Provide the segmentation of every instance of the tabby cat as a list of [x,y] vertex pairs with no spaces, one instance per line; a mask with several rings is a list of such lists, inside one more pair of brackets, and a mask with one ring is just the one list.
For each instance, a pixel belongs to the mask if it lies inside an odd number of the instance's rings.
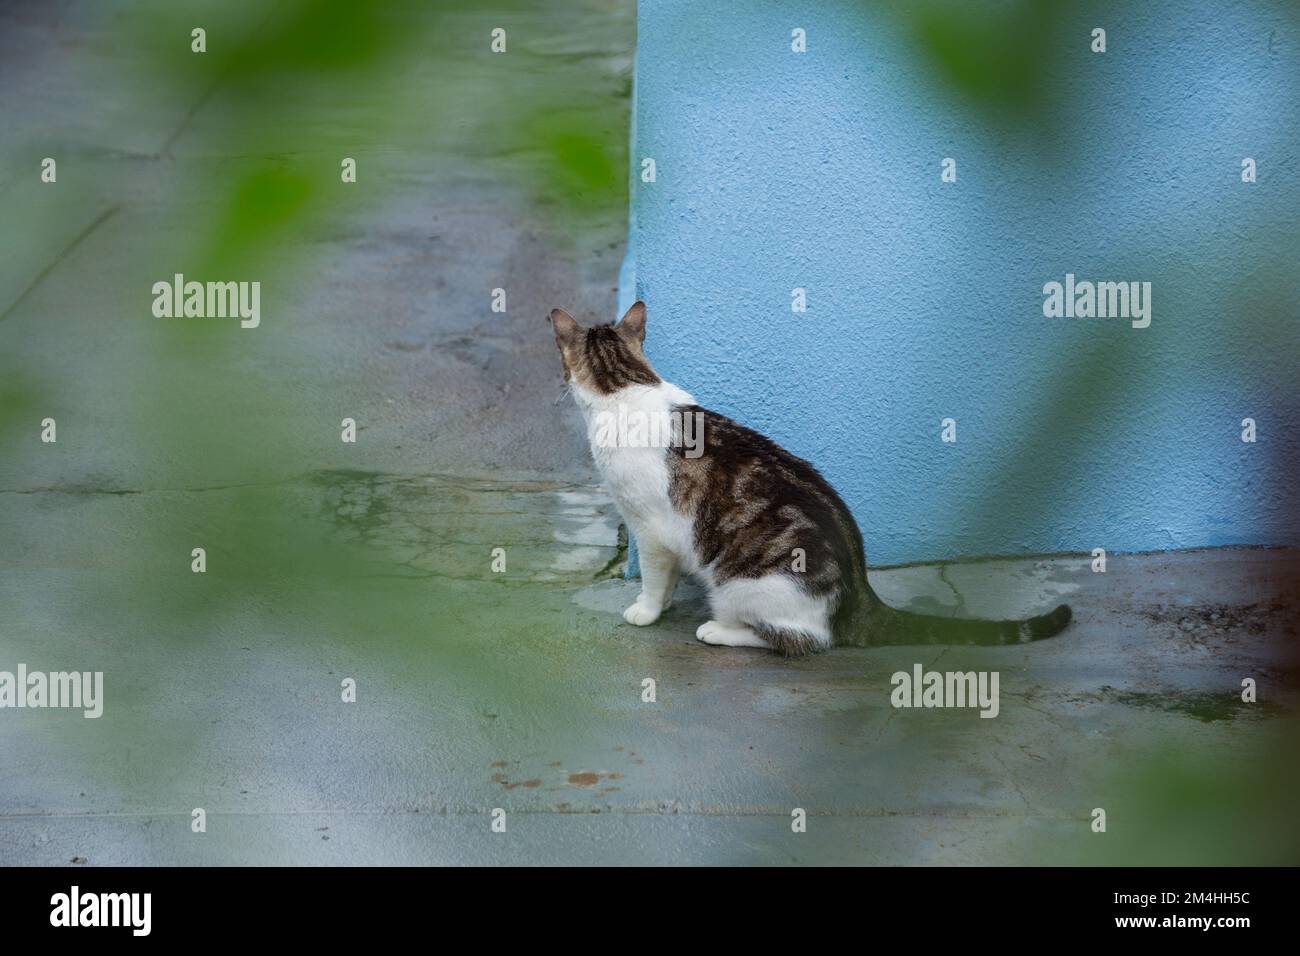
[[654,623],[669,605],[680,573],[692,574],[706,587],[712,618],[699,626],[695,637],[707,644],[770,649],[784,655],[802,655],[838,644],[1009,644],[1048,638],[1060,632],[1072,618],[1068,605],[1023,621],[958,619],[910,612],[886,605],[869,586],[862,535],[843,501],[813,466],[754,431],[697,405],[689,393],[659,378],[643,353],[647,309],[637,301],[618,323],[584,327],[561,308],[549,314],[567,384],[586,420],[592,455],[637,545],[643,581],[641,592],[623,618],[638,627]]

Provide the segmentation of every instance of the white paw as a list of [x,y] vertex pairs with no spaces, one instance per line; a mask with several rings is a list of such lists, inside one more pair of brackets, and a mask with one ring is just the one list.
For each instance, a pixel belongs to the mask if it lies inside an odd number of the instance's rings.
[[639,600],[623,611],[624,620],[635,626],[645,626],[653,623],[660,617],[661,611],[642,604]]
[[728,635],[725,628],[713,621],[707,621],[697,628],[696,635],[697,639],[706,644],[719,645],[724,645],[728,643]]
[[696,632],[697,639],[704,643],[718,646],[768,648],[770,646],[750,628],[743,625],[729,625],[710,620],[701,625]]

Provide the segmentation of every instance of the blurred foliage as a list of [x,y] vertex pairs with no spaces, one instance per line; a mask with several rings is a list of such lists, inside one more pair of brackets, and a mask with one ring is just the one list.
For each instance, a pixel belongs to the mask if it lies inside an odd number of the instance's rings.
[[957,3],[916,3],[911,9],[916,36],[932,65],[936,78],[970,97],[978,105],[988,109],[1024,114],[1040,114],[1047,97],[1043,83],[1046,61],[1053,48],[1047,41],[1062,16],[1062,4],[1030,1],[1006,5]]
[[1080,809],[1078,836],[1067,843],[1039,841],[1032,854],[1066,865],[1189,866],[1294,865],[1300,852],[1300,821],[1291,810],[1300,780],[1299,736],[1294,716],[1284,718],[1238,717],[1254,723],[1247,747],[1239,734],[1231,742],[1208,729],[1205,742],[1194,747],[1178,741],[1146,755],[1132,754],[1093,768],[1090,796],[1106,813],[1106,832],[1092,832],[1092,806]]
[[537,135],[534,141],[543,148],[552,166],[548,177],[555,185],[555,193],[565,201],[583,210],[604,205],[610,196],[619,194],[626,184],[626,150],[612,147],[608,141],[589,131],[579,118],[569,122],[549,125],[535,123]]
[[[330,354],[299,304],[294,323],[269,321],[277,301],[330,276],[343,240],[376,242],[386,208],[434,199],[497,202],[561,236],[626,218],[632,6],[616,0],[453,2],[449,0],[282,0],[276,3],[193,0],[70,5],[64,12],[22,1],[4,14],[44,29],[51,45],[66,31],[81,48],[67,87],[95,92],[94,108],[62,99],[64,76],[55,70],[57,123],[25,115],[0,145],[0,169],[23,171],[0,181],[6,241],[21,234],[0,275],[0,435],[11,452],[1,464],[11,484],[27,490],[52,486],[66,495],[10,497],[0,519],[7,569],[37,574],[20,541],[75,584],[55,609],[23,618],[22,626],[97,637],[76,647],[88,666],[130,662],[131,674],[113,672],[118,717],[105,723],[122,747],[71,736],[68,753],[133,795],[156,783],[119,764],[122,750],[147,739],[166,772],[202,776],[201,725],[170,720],[174,699],[157,689],[199,678],[233,710],[240,688],[191,671],[191,663],[276,633],[278,660],[324,643],[346,657],[379,640],[408,654],[403,680],[434,681],[464,669],[460,692],[506,694],[487,656],[428,653],[431,643],[454,649],[473,606],[500,636],[524,625],[525,608],[436,579],[393,580],[391,562],[350,533],[351,516],[332,513],[318,483],[366,481],[340,468],[339,411],[306,404],[300,385],[307,377],[335,396],[369,395],[364,363]],[[150,321],[147,289],[179,272],[191,280],[261,281],[264,325],[251,333],[226,320]],[[72,260],[81,235],[103,210],[119,210],[113,226],[131,231],[103,258]],[[486,540],[429,542],[477,563],[488,553]],[[60,157],[57,190],[26,174],[47,154]],[[60,444],[39,444],[39,419],[58,415]],[[357,185],[340,183],[342,158],[357,159]],[[207,550],[207,573],[190,573],[190,549]],[[488,46],[495,28],[507,30],[507,53],[495,55]],[[320,321],[336,330],[368,317],[331,314]],[[75,314],[79,337],[56,334],[55,321]],[[443,228],[430,221],[411,242],[431,241]],[[193,28],[205,29],[206,53],[191,51]],[[546,697],[546,689],[514,687],[516,698]],[[452,467],[428,449],[428,468]],[[77,430],[92,415],[107,428]]]
[[[293,228],[310,208],[315,182],[300,169],[270,168],[253,171],[233,183],[231,196],[224,212],[208,234],[206,253],[200,255],[200,260],[211,264],[211,270],[204,274],[224,275],[252,265],[258,251],[273,243],[293,242]],[[234,262],[222,261],[233,258]]]
[[[404,0],[365,4],[336,0],[296,0],[275,5],[237,5],[209,4],[203,13],[185,5],[165,4],[141,19],[140,83],[153,86],[185,74],[191,93],[200,88],[207,127],[203,142],[240,145],[282,158],[344,148],[361,151],[392,147],[426,153],[433,162],[440,155],[503,157],[523,152],[530,160],[519,169],[532,183],[535,192],[560,206],[551,212],[568,226],[582,225],[569,215],[599,209],[621,213],[626,204],[627,98],[623,77],[630,72],[630,49],[617,67],[585,68],[594,59],[618,58],[607,46],[610,16],[599,4],[539,5],[519,0],[495,0],[474,4]],[[304,218],[313,210],[294,185],[288,198],[277,195],[284,185],[257,180],[266,171],[249,171],[252,182],[232,185],[229,243],[256,235],[262,202]],[[208,54],[196,58],[175,40],[197,21],[224,24],[208,31]],[[490,30],[507,30],[507,51],[499,56],[489,50]],[[237,212],[246,206],[256,210],[251,218]]]

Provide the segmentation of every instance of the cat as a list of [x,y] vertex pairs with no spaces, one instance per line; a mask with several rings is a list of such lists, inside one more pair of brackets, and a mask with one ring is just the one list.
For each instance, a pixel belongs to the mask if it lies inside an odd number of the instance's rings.
[[[911,612],[886,605],[869,586],[862,535],[847,506],[814,467],[755,431],[699,406],[688,392],[660,379],[645,356],[646,306],[637,301],[617,323],[584,327],[561,308],[549,313],[567,387],[584,415],[593,458],[638,548],[643,590],[623,615],[630,625],[652,625],[669,606],[680,574],[691,574],[705,586],[712,617],[696,630],[696,638],[705,644],[768,649],[790,657],[841,645],[916,644],[1011,644],[1053,637],[1068,625],[1072,615],[1068,605],[1025,620],[957,619]],[[685,429],[691,420],[702,424],[702,443],[688,441]],[[657,431],[661,441],[643,440]]]

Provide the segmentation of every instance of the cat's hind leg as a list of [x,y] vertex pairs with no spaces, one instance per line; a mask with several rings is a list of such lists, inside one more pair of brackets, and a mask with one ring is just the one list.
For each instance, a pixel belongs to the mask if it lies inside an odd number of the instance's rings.
[[637,540],[642,579],[642,590],[635,602],[626,609],[623,616],[628,623],[638,626],[644,626],[654,623],[669,605],[680,573],[680,564],[671,551],[652,542]]
[[786,656],[798,656],[826,649],[833,645],[829,617],[829,597],[808,594],[799,582],[785,574],[770,574],[759,578],[733,579],[711,589],[710,602],[716,620],[703,625],[720,624],[730,629],[742,628],[757,642],[734,646],[756,646],[767,647]]
[[770,649],[770,645],[749,627],[739,624],[726,624],[713,620],[701,624],[696,633],[696,638],[705,644],[734,647],[753,647]]

